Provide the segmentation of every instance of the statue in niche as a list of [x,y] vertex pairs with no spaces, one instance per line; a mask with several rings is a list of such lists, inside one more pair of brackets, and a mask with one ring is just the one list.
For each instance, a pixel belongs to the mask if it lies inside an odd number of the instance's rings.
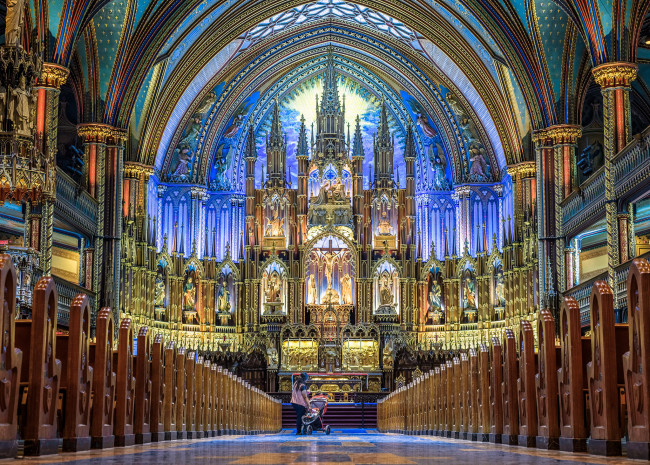
[[187,274],[184,286],[183,303],[183,309],[186,310],[191,311],[195,310],[196,299],[196,295],[195,276],[194,270],[190,270]]
[[446,161],[443,153],[441,156],[441,150],[433,144],[430,144],[428,150],[429,159],[432,165],[433,175],[433,188],[436,190],[449,190],[449,184],[446,177]]
[[389,306],[393,304],[394,296],[393,298],[392,284],[389,276],[387,273],[382,276],[380,284],[380,304],[383,306]]
[[266,218],[267,224],[265,230],[265,237],[283,237],[285,236],[283,228],[284,223],[284,219],[278,218],[278,212],[274,208],[273,213],[273,219]]
[[9,104],[9,109],[8,114],[13,118],[14,128],[18,134],[29,135],[31,132],[31,110],[33,99],[32,94],[28,90],[25,76],[21,75],[18,87],[11,90],[12,98]]
[[440,311],[441,307],[442,299],[442,292],[441,287],[437,279],[433,279],[431,287],[429,294],[429,299],[430,309],[433,311]]
[[433,138],[437,136],[437,132],[429,123],[428,116],[421,114],[417,115],[416,123],[421,129],[424,135],[429,138]]
[[383,350],[383,368],[385,369],[389,368],[393,368],[394,363],[393,354],[393,342],[391,341],[390,343],[386,343]]
[[165,286],[164,271],[162,265],[158,264],[156,276],[155,280],[154,301],[154,307],[163,307],[165,298],[166,291]]
[[231,309],[230,296],[230,292],[228,288],[226,279],[223,276],[222,280],[221,285],[219,289],[217,297],[218,309],[219,313],[229,313]]
[[345,185],[341,181],[339,177],[337,177],[335,182],[328,181],[328,185],[326,189],[328,202],[333,203],[338,203],[342,202],[346,200]]
[[308,278],[308,296],[307,303],[310,304],[316,304],[317,302],[317,285],[315,277],[311,274]]
[[267,287],[265,293],[267,303],[281,303],[282,286],[282,282],[278,272],[274,270],[268,277]]
[[469,179],[470,181],[479,182],[488,180],[489,174],[489,168],[486,161],[485,154],[486,154],[485,149],[481,144],[474,143],[469,147],[470,160]]
[[503,273],[500,269],[495,276],[495,306],[500,307],[505,307],[505,289],[504,282]]
[[341,279],[343,304],[346,305],[352,305],[353,301],[352,300],[352,281],[350,276],[347,272]]
[[7,0],[6,4],[5,33],[5,44],[9,46],[15,46],[19,45],[20,39],[20,33],[22,29],[24,21],[23,20],[25,5],[25,0]]
[[377,228],[377,234],[381,236],[390,235],[394,235],[394,229],[388,220],[386,211],[382,211],[382,215]]
[[279,360],[278,357],[278,352],[276,348],[274,347],[268,347],[267,350],[267,362],[268,368],[275,369],[279,368],[278,367]]
[[476,309],[476,297],[475,293],[476,291],[475,286],[475,282],[470,273],[469,270],[466,273],[463,285],[464,286],[465,308],[468,309]]

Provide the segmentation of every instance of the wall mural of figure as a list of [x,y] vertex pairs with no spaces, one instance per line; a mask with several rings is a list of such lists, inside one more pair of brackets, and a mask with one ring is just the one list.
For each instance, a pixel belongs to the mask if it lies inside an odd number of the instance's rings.
[[432,186],[434,190],[442,191],[450,189],[450,185],[447,179],[446,168],[446,158],[442,147],[438,144],[431,144],[428,148],[428,156],[432,166],[433,173]]

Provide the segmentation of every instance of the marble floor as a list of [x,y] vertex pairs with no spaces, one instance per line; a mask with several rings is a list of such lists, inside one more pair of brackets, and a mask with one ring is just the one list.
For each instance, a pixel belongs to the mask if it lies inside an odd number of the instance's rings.
[[304,465],[312,464],[321,465],[419,465],[432,464],[455,465],[472,465],[487,464],[496,465],[519,464],[541,465],[560,464],[637,464],[645,462],[615,458],[604,458],[582,454],[573,454],[505,446],[423,436],[418,437],[389,434],[380,434],[371,430],[334,430],[330,436],[319,433],[309,436],[296,436],[288,431],[274,435],[246,436],[232,436],[186,441],[176,441],[82,453],[67,453],[54,456],[19,460],[22,465],[56,463],[66,463],[83,465],[122,464],[152,465],[157,464],[175,464],[188,465],[200,463],[238,465],[281,465],[285,464]]

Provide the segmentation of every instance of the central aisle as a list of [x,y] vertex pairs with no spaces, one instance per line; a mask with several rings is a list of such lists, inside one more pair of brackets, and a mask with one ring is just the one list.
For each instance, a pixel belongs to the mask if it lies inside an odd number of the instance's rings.
[[284,434],[252,436],[230,436],[190,441],[177,441],[84,453],[67,453],[48,458],[21,460],[22,464],[67,463],[100,465],[129,463],[138,465],[171,464],[175,463],[184,465],[199,464],[258,465],[307,464],[328,465],[340,464],[351,465],[420,465],[441,463],[445,465],[466,465],[491,464],[495,465],[518,464],[544,465],[557,464],[559,460],[563,464],[585,463],[596,464],[617,463],[640,463],[619,458],[613,460],[592,456],[544,451],[431,437],[419,437],[385,434],[380,434],[373,430],[337,430],[330,435],[297,436],[285,430]]

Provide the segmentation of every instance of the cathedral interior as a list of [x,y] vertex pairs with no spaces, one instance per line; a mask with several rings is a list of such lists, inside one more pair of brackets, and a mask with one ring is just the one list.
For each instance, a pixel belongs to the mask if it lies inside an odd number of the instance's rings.
[[616,324],[628,322],[627,276],[633,259],[650,257],[650,49],[650,2],[601,0],[314,0],[178,0],[2,0],[0,67],[0,253],[9,255],[16,271],[16,321],[31,318],[39,280],[51,276],[57,290],[56,335],[71,332],[70,310],[77,295],[86,295],[90,306],[90,338],[95,338],[101,309],[111,309],[117,344],[119,323],[128,319],[136,334],[142,328],[231,371],[254,387],[287,400],[295,373],[309,372],[311,389],[340,402],[377,398],[407,384],[447,360],[537,320],[544,309],[554,316],[557,335],[562,300],[573,296],[580,308],[582,336],[593,331],[589,310],[593,288],[603,280],[612,290]]

